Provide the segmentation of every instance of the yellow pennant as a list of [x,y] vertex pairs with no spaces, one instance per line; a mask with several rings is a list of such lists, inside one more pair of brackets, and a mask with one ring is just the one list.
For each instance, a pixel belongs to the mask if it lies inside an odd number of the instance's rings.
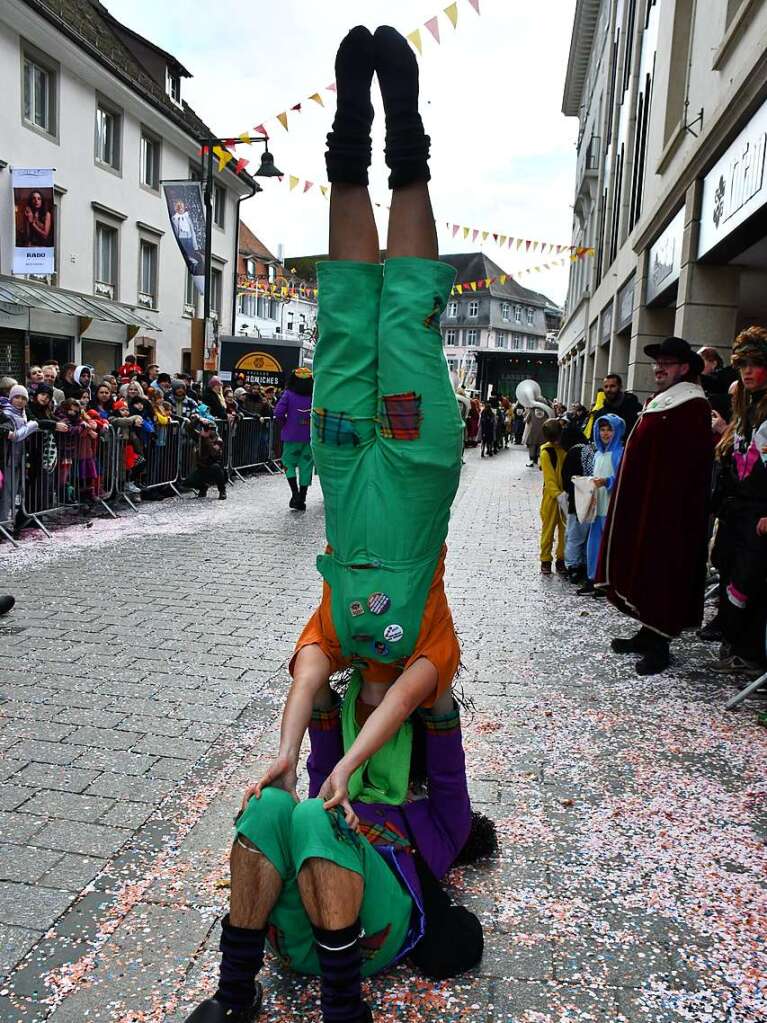
[[502,247],[504,246],[506,242],[507,236],[503,235],[500,235],[499,238],[498,244]]
[[473,280],[470,284],[471,289],[476,292],[477,290],[477,282]]
[[320,94],[316,92],[310,96],[309,95],[309,99],[314,101],[320,105],[320,106],[324,106],[324,103]]
[[422,44],[419,28],[409,33],[406,38],[414,45],[420,56],[422,54]]
[[455,287],[459,295],[462,295],[463,291],[463,285],[458,283]]
[[518,252],[523,243],[523,239],[519,238],[517,239],[516,240],[516,246]]
[[222,172],[228,164],[233,158],[233,154],[225,150],[219,146],[213,146],[213,153],[218,159],[218,171]]
[[483,231],[482,234],[482,242],[486,241],[489,235],[489,231]]
[[458,5],[456,1],[444,9],[444,12],[452,24],[455,30],[457,26],[458,14]]
[[289,187],[291,192],[299,183],[299,178],[290,174],[289,179]]
[[244,131],[239,137],[240,141],[246,144],[250,144],[250,137],[248,133]]
[[323,196],[323,197],[327,198],[328,192],[328,187],[323,185],[320,185],[320,190]]
[[470,231],[470,227],[463,227],[463,235],[464,239],[467,239]]
[[287,112],[283,112],[279,114],[278,113],[277,118],[280,122],[286,131],[288,131],[288,117]]
[[507,275],[503,274],[501,274],[499,278],[501,285],[505,285],[507,281]]

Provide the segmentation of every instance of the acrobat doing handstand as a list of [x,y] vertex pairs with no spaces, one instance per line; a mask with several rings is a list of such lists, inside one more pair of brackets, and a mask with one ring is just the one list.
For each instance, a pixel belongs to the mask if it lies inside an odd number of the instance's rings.
[[[361,994],[361,979],[407,957],[429,977],[446,978],[472,968],[483,955],[482,927],[475,916],[450,902],[439,882],[459,856],[474,858],[495,846],[492,825],[472,813],[467,788],[459,714],[450,688],[461,656],[442,582],[450,507],[459,482],[463,428],[443,352],[439,324],[453,281],[453,269],[438,261],[436,234],[427,185],[429,144],[418,110],[418,65],[405,39],[391,28],[357,28],[343,40],[336,59],[338,109],[328,141],[327,164],[331,188],[329,261],[319,264],[319,340],[314,362],[312,448],[324,496],[328,549],[317,561],[324,580],[322,601],[298,640],[291,666],[293,681],[282,719],[280,753],[259,782],[246,789],[231,856],[231,904],[222,924],[220,987],[192,1013],[193,1023],[242,1023],[259,1012],[265,941],[291,970],[321,977],[321,1004],[324,1023],[364,1023],[373,1017]],[[380,264],[379,243],[367,187],[373,113],[369,92],[376,71],[386,111],[386,156],[393,192],[385,262]],[[299,801],[296,790],[300,746],[309,729],[309,800]],[[351,674],[342,700],[328,682],[342,668]]]

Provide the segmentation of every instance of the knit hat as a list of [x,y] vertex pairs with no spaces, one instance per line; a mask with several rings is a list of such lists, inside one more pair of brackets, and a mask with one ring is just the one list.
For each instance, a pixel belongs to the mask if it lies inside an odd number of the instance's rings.
[[732,366],[737,369],[739,364],[742,360],[748,359],[762,365],[767,365],[767,330],[758,326],[752,326],[740,332],[733,343]]
[[15,397],[22,397],[27,400],[29,400],[29,394],[27,388],[21,384],[16,384],[10,389],[9,396],[9,400],[11,400]]
[[36,389],[35,390],[37,395],[41,394],[51,396],[53,395],[53,387],[45,382],[41,382],[36,385]]
[[127,403],[121,398],[116,400],[113,404],[113,410],[117,411],[127,410]]

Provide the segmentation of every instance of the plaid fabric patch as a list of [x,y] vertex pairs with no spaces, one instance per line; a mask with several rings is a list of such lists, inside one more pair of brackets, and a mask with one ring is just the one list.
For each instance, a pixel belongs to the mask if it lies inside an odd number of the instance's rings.
[[313,423],[319,440],[325,443],[339,445],[352,444],[356,446],[359,442],[359,438],[350,419],[343,413],[332,412],[326,409],[316,408],[312,410]]
[[419,438],[422,417],[420,409],[422,398],[414,392],[405,393],[382,396],[379,420],[382,437],[403,440],[413,440]]
[[410,843],[407,837],[391,822],[387,821],[382,824],[370,824],[360,819],[360,833],[373,845],[385,845],[395,847],[410,848]]
[[446,715],[437,717],[432,715],[427,711],[421,711],[420,716],[427,733],[442,735],[454,733],[460,729],[460,713],[456,710]]
[[310,729],[316,731],[332,731],[339,727],[340,713],[340,702],[333,707],[327,710],[313,710],[310,725]]

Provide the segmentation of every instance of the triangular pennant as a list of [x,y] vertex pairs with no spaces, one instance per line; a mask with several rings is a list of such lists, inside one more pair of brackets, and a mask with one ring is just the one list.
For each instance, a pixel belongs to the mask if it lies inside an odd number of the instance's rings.
[[292,111],[301,112],[302,106],[303,105],[299,102],[290,108]]
[[239,175],[242,170],[248,165],[250,161],[241,157],[237,162],[234,168],[234,173]]
[[480,0],[468,0],[471,5],[475,10],[478,15],[480,14],[479,1]]
[[422,55],[422,43],[419,29],[416,29],[408,34],[406,38],[411,42],[420,55]]
[[475,228],[472,232],[472,243],[476,242],[476,240],[479,234],[479,231]]
[[458,12],[458,6],[457,2],[454,2],[444,9],[444,12],[452,24],[454,29],[457,28]]
[[245,144],[251,144],[249,135],[246,131],[239,136],[239,141]]
[[506,274],[502,274],[499,278],[499,281],[501,285],[505,285],[508,279]]
[[280,122],[286,131],[288,131],[288,117],[287,112],[283,112],[279,114],[278,113],[277,118]]
[[472,291],[476,292],[477,290],[477,284],[476,280],[469,283],[472,290]]
[[314,183],[310,181],[306,181],[304,185],[304,190],[303,188],[304,193],[308,192],[313,186]]
[[299,177],[291,175],[289,177],[289,183],[290,191],[294,190],[296,186],[297,186],[299,182]]
[[482,242],[486,241],[489,235],[489,231],[483,231],[482,234]]
[[432,35],[438,44],[440,43],[440,39],[438,17],[434,16],[425,22],[425,26]]
[[489,277],[485,279],[485,287],[489,289],[494,280],[494,279]]
[[325,106],[321,96],[317,91],[311,95],[307,98],[314,101],[321,106]]
[[500,246],[502,247],[505,245],[507,236],[503,235],[499,236],[495,236]]
[[337,90],[336,82],[334,81],[327,86],[326,85],[326,90],[336,92]]
[[518,238],[517,240],[516,238],[516,248],[518,252],[523,244],[523,240]]
[[526,252],[529,251],[531,244],[532,244],[530,240],[526,240],[525,243],[526,248]]
[[233,138],[228,138],[223,141],[227,147],[232,147],[236,145],[239,139]]
[[254,132],[260,135],[268,137],[268,133],[265,128],[263,124],[258,125],[254,126]]
[[452,226],[452,235],[454,239],[455,237],[458,232],[460,228],[460,225],[455,224],[453,225]]
[[233,154],[223,149],[219,146],[213,146],[213,153],[218,159],[218,170],[219,172],[223,171],[231,160],[234,158]]
[[320,185],[319,187],[322,194],[325,198],[327,198],[328,190],[328,186]]
[[533,244],[533,252],[536,252],[539,243],[536,241],[534,241]]
[[461,284],[456,284],[455,289],[459,295],[462,295],[464,286]]
[[[497,233],[493,233],[492,237],[493,237],[494,242],[497,243],[499,242],[499,236]],[[504,238],[505,240],[505,235]]]

